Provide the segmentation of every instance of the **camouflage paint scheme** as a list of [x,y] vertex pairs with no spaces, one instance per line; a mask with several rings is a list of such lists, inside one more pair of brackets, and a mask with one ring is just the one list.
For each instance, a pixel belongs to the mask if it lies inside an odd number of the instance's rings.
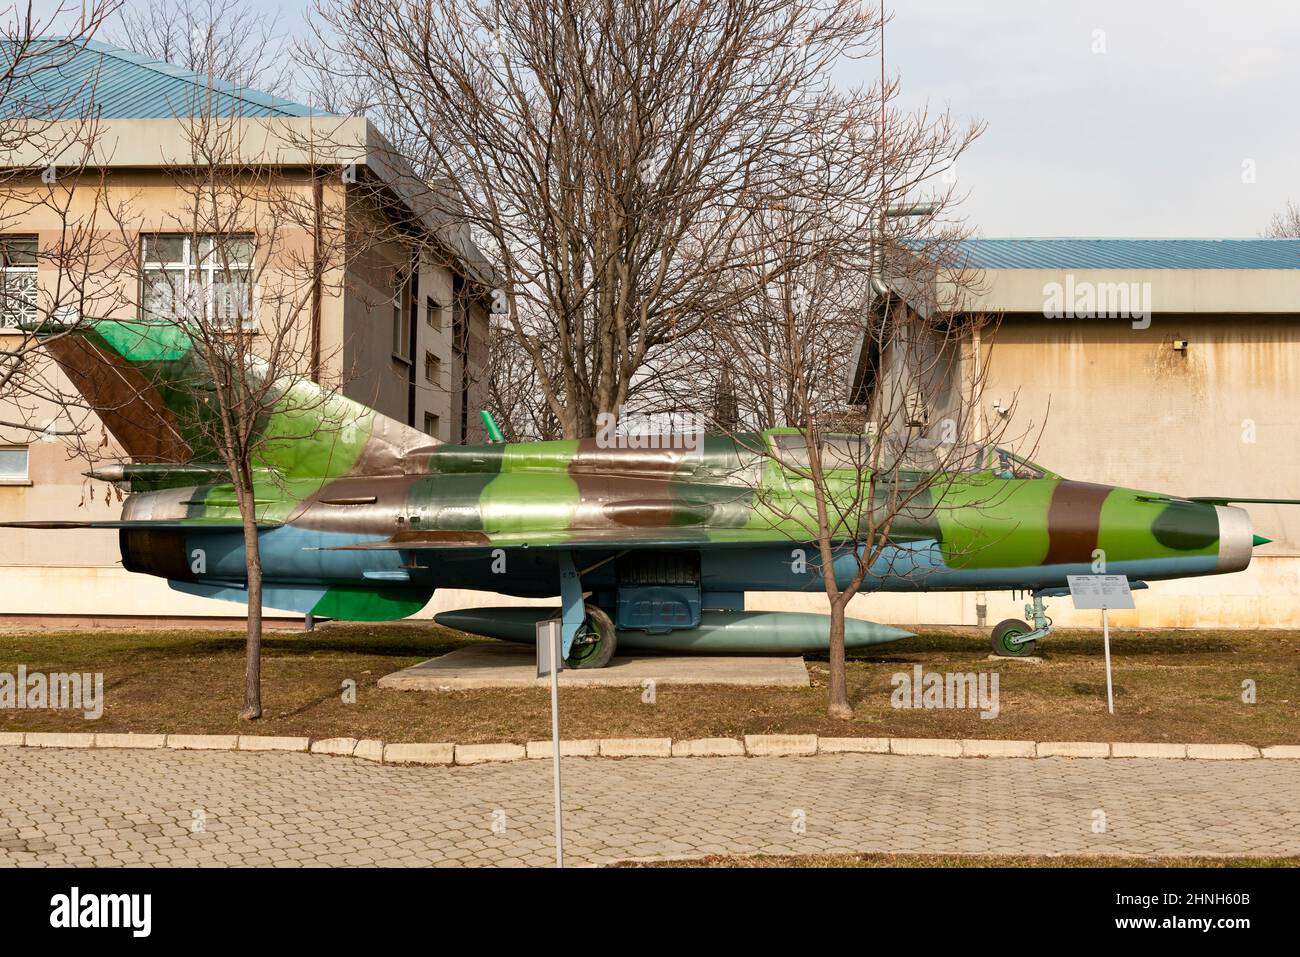
[[[595,440],[452,446],[438,441],[340,395],[324,396],[311,382],[297,381],[283,390],[275,412],[267,417],[254,466],[267,606],[339,620],[392,620],[420,611],[437,588],[465,588],[533,598],[558,595],[562,556],[572,556],[594,601],[612,609],[623,590],[694,579],[704,608],[743,608],[744,591],[822,591],[814,558],[811,486],[766,453],[786,430],[732,437],[707,436],[693,448],[600,448]],[[1254,539],[1247,514],[1221,500],[1199,500],[1069,480],[1026,464],[1010,472],[1000,466],[943,476],[893,524],[888,544],[874,564],[865,590],[1053,589],[1065,586],[1067,574],[1091,574],[1096,550],[1104,551],[1107,572],[1143,581],[1239,571],[1249,564]],[[233,489],[203,437],[205,375],[192,343],[177,328],[102,321],[90,332],[49,341],[50,351],[132,459],[87,473],[131,490],[119,521],[43,525],[120,528],[123,563],[128,570],[165,577],[174,588],[196,595],[243,601],[243,546]],[[847,580],[857,563],[847,546],[836,564],[837,575]],[[861,481],[856,469],[832,474],[831,484]],[[800,569],[796,549],[810,557]]]

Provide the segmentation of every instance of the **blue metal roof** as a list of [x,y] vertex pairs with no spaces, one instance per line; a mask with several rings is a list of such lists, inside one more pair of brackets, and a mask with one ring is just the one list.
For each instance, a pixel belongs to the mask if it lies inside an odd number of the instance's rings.
[[[25,68],[23,77],[0,101],[0,117],[36,116],[65,119],[93,116],[109,119],[143,119],[176,118],[204,115],[227,117],[286,117],[321,115],[321,111],[270,94],[225,82],[97,41],[45,40]],[[0,44],[0,64],[12,57],[12,41]]]
[[988,269],[1300,269],[1300,239],[1108,239],[1022,238],[1018,239],[970,239],[959,244],[960,253],[969,267]]

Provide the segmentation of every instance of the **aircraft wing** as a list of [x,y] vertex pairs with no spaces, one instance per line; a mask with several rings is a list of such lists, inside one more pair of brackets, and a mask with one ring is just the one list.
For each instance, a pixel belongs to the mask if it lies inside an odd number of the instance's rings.
[[1300,505],[1300,499],[1258,498],[1228,497],[1190,497],[1188,501],[1216,505],[1241,504],[1267,504],[1290,505]]
[[[175,520],[115,520],[93,521],[63,521],[59,520],[39,521],[0,522],[1,528],[57,530],[78,529],[178,529],[187,530],[222,529],[237,529],[243,527],[239,519],[195,517]],[[276,528],[283,523],[259,521],[258,528]]]
[[[319,550],[449,550],[494,549],[633,550],[690,547],[742,547],[758,545],[805,544],[813,538],[793,538],[781,531],[773,529],[662,529],[580,529],[526,533],[487,533],[479,531],[441,530],[410,531],[399,533],[386,540],[326,547]],[[891,542],[898,544],[924,540],[919,538],[900,538],[891,536]],[[847,544],[852,540],[845,538],[833,544]]]

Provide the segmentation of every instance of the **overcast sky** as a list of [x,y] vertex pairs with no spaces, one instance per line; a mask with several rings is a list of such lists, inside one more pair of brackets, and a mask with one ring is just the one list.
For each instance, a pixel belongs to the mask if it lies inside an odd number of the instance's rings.
[[[1257,235],[1289,198],[1300,202],[1300,6],[1296,0],[1079,0],[885,0],[894,17],[887,31],[887,70],[901,76],[907,105],[948,106],[959,119],[982,118],[989,128],[957,168],[957,184],[969,193],[962,213],[981,236],[1249,237]],[[300,33],[304,0],[252,0],[261,7],[280,11],[286,33]],[[879,75],[875,61],[854,66],[867,81]],[[1243,183],[1243,163],[1253,162],[1254,183]]]
[[[989,124],[986,132],[958,166],[958,184],[970,192],[964,210],[969,223],[985,236],[1239,237],[1256,235],[1288,199],[1300,200],[1300,3],[1266,0],[1210,3],[1205,0],[1091,0],[1067,3],[1036,0],[895,0],[886,38],[886,70],[900,74],[908,103],[947,106],[960,118],[979,117]],[[1243,162],[1254,161],[1255,183],[1243,183]],[[1092,53],[1097,30],[1104,31],[1104,53]],[[878,62],[861,69],[879,71]]]

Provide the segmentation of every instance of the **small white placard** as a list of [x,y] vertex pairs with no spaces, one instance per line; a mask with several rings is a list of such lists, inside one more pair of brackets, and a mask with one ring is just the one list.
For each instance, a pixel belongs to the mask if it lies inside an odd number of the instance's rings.
[[536,641],[537,677],[541,678],[549,676],[551,672],[551,661],[553,657],[559,660],[559,670],[564,670],[564,662],[562,656],[557,653],[562,646],[562,625],[561,620],[543,620],[536,624]]
[[1122,575],[1069,575],[1067,579],[1075,608],[1080,610],[1093,609],[1133,609],[1135,606],[1127,577]]

